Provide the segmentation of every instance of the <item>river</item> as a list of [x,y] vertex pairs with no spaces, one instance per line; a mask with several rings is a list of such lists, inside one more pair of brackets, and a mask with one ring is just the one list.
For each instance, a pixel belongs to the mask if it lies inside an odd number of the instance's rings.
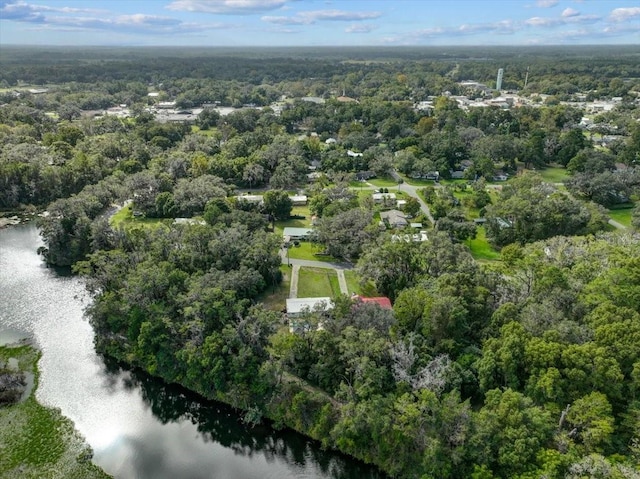
[[116,478],[131,479],[201,479],[372,478],[385,477],[374,469],[337,453],[323,451],[317,444],[292,431],[276,431],[266,426],[250,428],[243,425],[235,411],[221,404],[207,401],[181,388],[168,385],[145,374],[124,370],[116,365],[108,364],[94,352],[92,328],[82,313],[89,300],[81,279],[46,267],[35,251],[42,244],[35,225],[29,224],[0,230],[0,343],[31,336],[42,352],[37,398],[41,403],[58,408],[70,419],[94,450],[94,462]]

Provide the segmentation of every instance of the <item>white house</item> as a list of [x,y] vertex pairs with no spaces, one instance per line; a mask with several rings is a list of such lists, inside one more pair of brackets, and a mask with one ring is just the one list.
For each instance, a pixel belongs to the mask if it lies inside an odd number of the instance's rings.
[[263,196],[261,195],[252,195],[244,194],[246,195],[241,195],[235,196],[236,200],[238,201],[242,201],[253,204],[262,204],[263,202]]
[[308,240],[310,236],[313,232],[313,229],[309,228],[285,227],[283,231],[283,237],[285,241],[298,240]]
[[391,201],[395,202],[396,201],[396,197],[395,193],[373,193],[372,196],[374,203],[378,204],[382,203],[386,201]]
[[295,195],[288,197],[291,199],[293,206],[303,206],[307,204],[308,198],[306,195]]
[[[311,298],[290,298],[286,299],[286,306],[287,316],[289,323],[289,330],[291,333],[311,331],[312,326],[304,320],[297,319],[307,312],[326,312],[333,309],[333,303],[330,297],[315,297]],[[314,328],[319,330],[322,329],[322,323],[320,323]]]

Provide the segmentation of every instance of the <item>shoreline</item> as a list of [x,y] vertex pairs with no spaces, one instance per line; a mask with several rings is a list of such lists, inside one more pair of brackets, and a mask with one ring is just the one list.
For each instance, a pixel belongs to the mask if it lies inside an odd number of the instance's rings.
[[33,343],[33,339],[27,337],[15,342],[0,345],[0,362],[17,365],[17,369],[25,374],[33,374],[33,384],[29,391],[18,402],[0,407],[0,450],[9,452],[0,456],[0,477],[9,478],[34,478],[45,477],[65,479],[107,479],[112,477],[92,462],[93,451],[84,438],[75,428],[73,421],[62,415],[59,409],[46,406],[37,401],[35,394],[38,386],[39,376],[38,363],[42,353]]

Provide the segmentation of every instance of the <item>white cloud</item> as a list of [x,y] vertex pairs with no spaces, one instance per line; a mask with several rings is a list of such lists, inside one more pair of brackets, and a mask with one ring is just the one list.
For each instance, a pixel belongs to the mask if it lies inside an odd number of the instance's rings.
[[283,25],[302,25],[313,24],[319,21],[359,21],[380,18],[381,12],[352,12],[340,10],[318,10],[316,11],[307,11],[299,12],[295,15],[290,17],[284,16],[263,16],[261,20],[269,23],[273,23]]
[[23,2],[12,3],[4,2],[4,6],[0,10],[0,15],[2,19],[37,25],[42,29],[61,31],[99,31],[122,32],[134,34],[191,34],[204,31],[233,28],[233,25],[218,23],[188,23],[172,17],[146,14],[135,14],[115,16],[106,11],[92,9],[70,8],[65,7],[59,8],[30,4]]
[[635,17],[640,16],[640,7],[630,7],[626,8],[617,8],[611,11],[609,18],[611,21],[618,22],[623,22]]
[[564,18],[579,16],[580,14],[580,12],[574,9],[570,8],[566,8],[565,11],[564,9],[561,16]]
[[376,29],[378,27],[377,26],[370,24],[353,24],[349,26],[345,29],[346,34],[347,33],[368,33]]
[[281,25],[303,25],[311,23],[302,18],[282,16],[263,16],[260,20],[270,23]]
[[531,27],[549,28],[563,25],[578,24],[584,24],[595,23],[603,19],[601,16],[595,15],[583,15],[572,9],[567,9],[562,12],[562,16],[557,18],[549,17],[532,17],[524,21],[524,24]]
[[637,25],[633,25],[618,23],[606,27],[601,31],[609,36],[625,35],[629,33],[638,33],[639,29]]
[[554,26],[560,24],[561,20],[553,18],[539,17],[532,17],[523,22],[527,25],[537,27],[545,27]]
[[539,7],[546,8],[552,7],[558,4],[560,0],[537,0],[535,4]]
[[572,24],[579,23],[594,23],[602,20],[602,17],[597,15],[584,15],[580,14],[578,15],[564,18],[564,20],[567,24],[574,23]]
[[164,8],[172,10],[218,14],[245,15],[265,12],[282,8],[288,0],[174,0]]

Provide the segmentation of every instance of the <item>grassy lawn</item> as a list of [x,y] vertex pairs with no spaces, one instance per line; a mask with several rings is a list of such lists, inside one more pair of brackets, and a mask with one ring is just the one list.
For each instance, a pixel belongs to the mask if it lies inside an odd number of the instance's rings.
[[113,228],[127,227],[128,228],[138,226],[148,228],[153,228],[164,225],[170,226],[174,219],[148,218],[141,217],[137,218],[133,216],[132,205],[130,204],[121,209],[110,218],[110,223]]
[[294,216],[304,216],[304,219],[291,219],[279,221],[275,222],[274,233],[281,237],[285,227],[311,228],[311,214],[308,206],[297,206],[292,208],[291,215]]
[[484,226],[479,226],[477,229],[477,234],[475,239],[465,241],[465,243],[469,248],[473,257],[477,260],[491,261],[500,260],[500,252],[493,249],[486,239],[486,232]]
[[387,187],[396,186],[398,185],[397,181],[392,178],[389,178],[386,177],[382,178],[373,178],[367,181],[370,183],[376,186],[381,187]]
[[205,130],[203,130],[199,127],[196,125],[192,125],[191,128],[191,132],[193,133],[197,133],[206,136],[212,136],[217,132],[217,128],[215,127]]
[[331,256],[323,255],[316,255],[316,253],[322,252],[324,248],[320,245],[316,243],[305,241],[300,241],[298,246],[292,246],[289,250],[289,258],[294,259],[310,260],[317,261],[332,262],[339,261]]
[[551,167],[541,170],[535,170],[542,177],[544,181],[551,183],[561,183],[569,178],[569,174],[565,168],[557,167]]
[[375,297],[380,296],[373,282],[369,281],[364,285],[360,284],[361,279],[354,270],[345,270],[345,277],[348,288],[350,294],[354,292],[359,295],[365,297]]
[[75,429],[72,422],[66,418],[56,409],[45,407],[35,400],[35,387],[37,387],[37,372],[36,365],[40,354],[28,345],[18,347],[0,347],[0,362],[5,363],[11,357],[17,359],[20,370],[34,374],[35,386],[26,400],[0,409],[0,478],[64,478],[77,479],[110,477],[91,462],[92,453],[91,449]]
[[399,175],[403,178],[404,182],[410,185],[417,186],[425,186],[438,184],[433,181],[434,180],[419,179],[411,178],[405,175]]
[[283,311],[286,307],[286,299],[289,297],[290,287],[291,268],[286,265],[282,265],[280,268],[282,275],[282,281],[275,289],[270,287],[257,298],[257,301],[263,303],[266,308],[275,311]]
[[332,269],[301,267],[298,280],[298,297],[336,297],[341,294],[336,271]]
[[620,223],[627,227],[631,227],[632,216],[633,208],[633,204],[622,205],[625,207],[621,207],[609,209],[609,215],[611,219]]

